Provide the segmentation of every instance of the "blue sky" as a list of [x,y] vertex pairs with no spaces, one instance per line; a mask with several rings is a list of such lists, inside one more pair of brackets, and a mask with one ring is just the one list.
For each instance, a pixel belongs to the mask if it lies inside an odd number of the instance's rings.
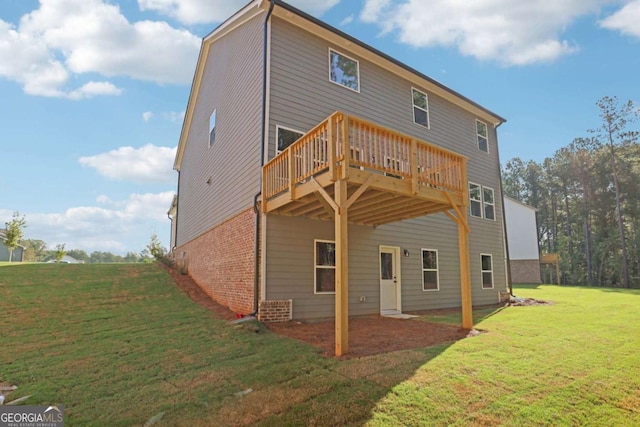
[[[249,0],[0,0],[0,165],[4,182],[0,188],[0,226],[10,219],[13,210],[25,214],[28,222],[25,237],[45,240],[51,248],[60,243],[89,252],[96,250],[120,253],[142,250],[154,231],[168,247],[169,223],[166,213],[176,186],[176,173],[171,169],[201,38]],[[597,0],[532,1],[480,0],[469,2],[406,0],[291,0],[294,5],[424,73],[508,119],[499,129],[500,155],[503,163],[514,156],[541,161],[600,123],[595,101],[606,95],[640,102],[640,0],[617,1]]]

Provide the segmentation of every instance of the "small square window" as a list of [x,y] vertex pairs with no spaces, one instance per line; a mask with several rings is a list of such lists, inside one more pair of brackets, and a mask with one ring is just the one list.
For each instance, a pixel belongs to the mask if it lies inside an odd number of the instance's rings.
[[277,144],[276,155],[283,151],[293,143],[303,136],[303,133],[292,129],[288,129],[283,127],[277,126],[276,131]]
[[427,249],[422,249],[422,263],[423,289],[424,291],[435,290],[439,290],[439,281],[438,258],[438,254],[437,250]]
[[427,94],[412,88],[413,113],[414,119],[414,123],[429,128],[429,118],[428,99]]
[[329,50],[329,58],[330,80],[335,83],[357,92],[360,92],[359,81],[359,62],[347,56],[330,49]]
[[216,112],[215,108],[211,114],[210,119],[209,142],[209,146],[211,146],[214,144],[216,135]]
[[492,255],[486,254],[481,254],[481,265],[482,287],[484,289],[492,289],[494,286],[493,278],[492,259]]
[[318,294],[335,292],[335,243],[331,241],[326,241],[316,240],[314,243],[315,247],[314,262],[314,293]]
[[485,152],[488,152],[488,134],[487,127],[486,123],[476,120],[477,140],[478,145],[478,149]]

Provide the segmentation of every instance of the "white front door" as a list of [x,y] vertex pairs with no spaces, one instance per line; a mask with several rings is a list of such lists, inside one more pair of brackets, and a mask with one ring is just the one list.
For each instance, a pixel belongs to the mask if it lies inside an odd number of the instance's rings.
[[401,311],[400,262],[400,247],[380,246],[379,262],[380,284],[380,311],[385,313]]

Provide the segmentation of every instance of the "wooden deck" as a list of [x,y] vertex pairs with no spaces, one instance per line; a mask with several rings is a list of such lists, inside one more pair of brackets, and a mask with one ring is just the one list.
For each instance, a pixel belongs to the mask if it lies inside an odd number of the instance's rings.
[[320,220],[333,220],[334,207],[328,201],[334,198],[334,183],[339,180],[346,180],[348,200],[355,196],[350,207],[349,222],[368,225],[378,225],[449,210],[453,206],[466,206],[467,195],[466,160],[463,156],[343,113],[336,112],[273,159],[263,169],[263,212],[295,216],[303,216]]
[[337,111],[284,150],[263,167],[262,192],[262,213],[307,217],[319,220],[332,220],[335,225],[336,267],[335,300],[335,354],[340,356],[348,351],[348,222],[374,226],[442,212],[458,225],[458,230],[463,328],[473,328],[471,296],[467,214],[468,193],[466,157],[381,126]]

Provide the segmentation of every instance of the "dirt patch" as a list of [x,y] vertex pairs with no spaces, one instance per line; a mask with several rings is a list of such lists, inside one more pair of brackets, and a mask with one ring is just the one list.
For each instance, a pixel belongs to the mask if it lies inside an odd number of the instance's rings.
[[[455,341],[470,336],[474,336],[473,332],[454,325],[427,322],[423,320],[386,318],[378,315],[350,318],[349,323],[349,351],[347,355],[340,357],[345,359],[366,356],[400,350],[427,347]],[[328,357],[333,357],[335,353],[335,332],[333,319],[319,321],[305,322],[266,323],[267,328],[273,332],[287,337],[305,342],[319,348],[322,354]],[[182,274],[160,263],[171,274],[179,288],[188,294],[191,299],[202,306],[214,312],[223,319],[230,320],[235,319],[235,313],[217,303],[208,295],[187,275]],[[443,313],[450,310],[438,310]]]
[[[427,347],[454,341],[465,338],[471,331],[452,325],[426,322],[413,319],[395,319],[378,316],[349,318],[349,353],[341,358],[350,358],[366,356],[393,351]],[[335,348],[334,323],[333,319],[313,322],[292,322],[267,324],[268,329],[279,334],[308,343],[320,349],[323,355],[330,357],[334,356]]]
[[157,263],[160,265],[173,277],[178,287],[188,295],[193,301],[217,314],[221,318],[227,320],[232,320],[236,318],[235,313],[214,301],[209,295],[204,292],[191,277],[185,274],[182,274],[162,263]]

